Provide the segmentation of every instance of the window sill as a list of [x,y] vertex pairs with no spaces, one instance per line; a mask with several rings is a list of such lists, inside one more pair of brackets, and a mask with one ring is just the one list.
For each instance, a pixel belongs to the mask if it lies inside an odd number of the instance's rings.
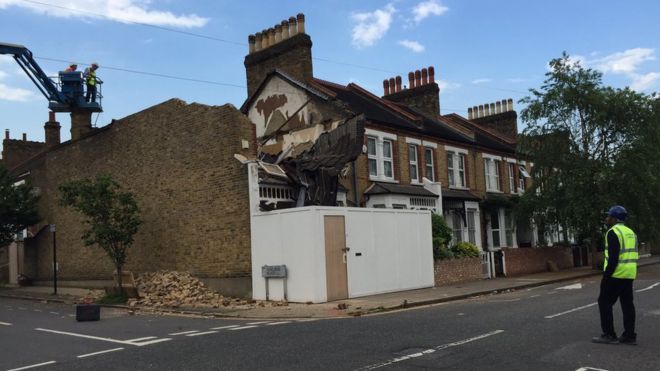
[[454,186],[450,186],[447,188],[454,190],[470,190],[470,188],[468,187]]
[[369,177],[370,182],[371,181],[378,182],[390,183],[397,184],[400,182],[398,181],[393,179],[383,178],[373,177]]

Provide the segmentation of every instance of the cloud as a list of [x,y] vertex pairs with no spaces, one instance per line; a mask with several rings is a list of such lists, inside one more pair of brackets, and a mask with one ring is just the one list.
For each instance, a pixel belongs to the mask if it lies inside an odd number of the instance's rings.
[[492,79],[488,78],[480,78],[472,81],[471,83],[476,85],[484,83],[487,83],[492,81]]
[[443,80],[441,80],[437,81],[438,84],[440,89],[445,91],[450,90],[457,89],[461,87],[461,84],[447,81]]
[[634,73],[640,64],[646,61],[655,60],[654,51],[653,49],[645,48],[636,48],[612,54],[589,62],[593,67],[605,73],[626,74]]
[[397,42],[397,43],[402,46],[411,50],[412,51],[416,53],[420,53],[424,51],[426,49],[423,45],[416,41],[405,40],[401,40]]
[[20,88],[13,88],[2,83],[0,83],[0,100],[4,100],[16,102],[25,102],[31,100],[35,97],[34,93],[28,90]]
[[656,82],[660,82],[660,73],[656,72],[653,72],[645,74],[640,75],[638,74],[634,74],[631,76],[633,79],[632,83],[630,84],[630,88],[637,91],[642,91],[647,90],[651,88],[656,85]]
[[2,79],[7,77],[8,75],[7,73],[1,70],[0,71],[0,80],[2,80]]
[[428,0],[430,1],[425,1],[418,4],[413,8],[413,18],[415,23],[419,23],[426,18],[432,15],[438,16],[442,15],[447,12],[449,8],[440,4],[437,0]]
[[376,42],[384,36],[390,27],[393,16],[396,10],[392,4],[388,4],[382,9],[378,9],[372,12],[354,13],[351,16],[352,20],[357,24],[353,27],[352,34],[352,41],[353,45],[359,48],[372,46]]
[[106,19],[124,23],[142,23],[152,25],[188,28],[203,27],[208,23],[209,19],[192,14],[188,15],[176,15],[168,11],[150,9],[151,0],[48,0],[51,6],[19,0],[0,0],[0,9],[14,6],[28,9],[34,12],[44,15],[63,18]]

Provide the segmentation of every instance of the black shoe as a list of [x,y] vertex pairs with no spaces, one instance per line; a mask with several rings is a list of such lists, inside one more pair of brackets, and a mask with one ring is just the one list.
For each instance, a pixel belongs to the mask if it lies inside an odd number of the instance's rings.
[[619,341],[616,335],[606,334],[602,334],[598,337],[593,337],[592,340],[593,343],[606,344],[618,344]]
[[622,344],[631,345],[637,345],[637,343],[636,338],[622,336],[618,338],[618,342]]

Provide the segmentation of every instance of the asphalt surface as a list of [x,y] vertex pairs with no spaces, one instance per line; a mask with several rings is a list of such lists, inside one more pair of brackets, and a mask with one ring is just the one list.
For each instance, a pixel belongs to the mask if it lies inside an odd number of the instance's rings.
[[[69,370],[363,370],[371,369],[404,370],[660,370],[660,265],[641,267],[636,288],[638,346],[593,344],[589,340],[600,333],[596,301],[600,278],[594,277],[507,293],[362,317],[318,320],[240,320],[138,315],[129,315],[124,311],[105,308],[100,322],[75,322],[73,306],[0,298],[0,370],[22,369]],[[622,332],[619,304],[615,308],[615,326]]]

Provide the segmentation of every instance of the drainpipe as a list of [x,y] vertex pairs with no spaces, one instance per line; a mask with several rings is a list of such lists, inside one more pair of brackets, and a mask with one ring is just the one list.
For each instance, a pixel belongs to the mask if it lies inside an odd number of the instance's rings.
[[356,161],[355,159],[352,163],[353,180],[354,196],[354,200],[356,207],[360,207],[359,203],[358,184],[356,168]]

